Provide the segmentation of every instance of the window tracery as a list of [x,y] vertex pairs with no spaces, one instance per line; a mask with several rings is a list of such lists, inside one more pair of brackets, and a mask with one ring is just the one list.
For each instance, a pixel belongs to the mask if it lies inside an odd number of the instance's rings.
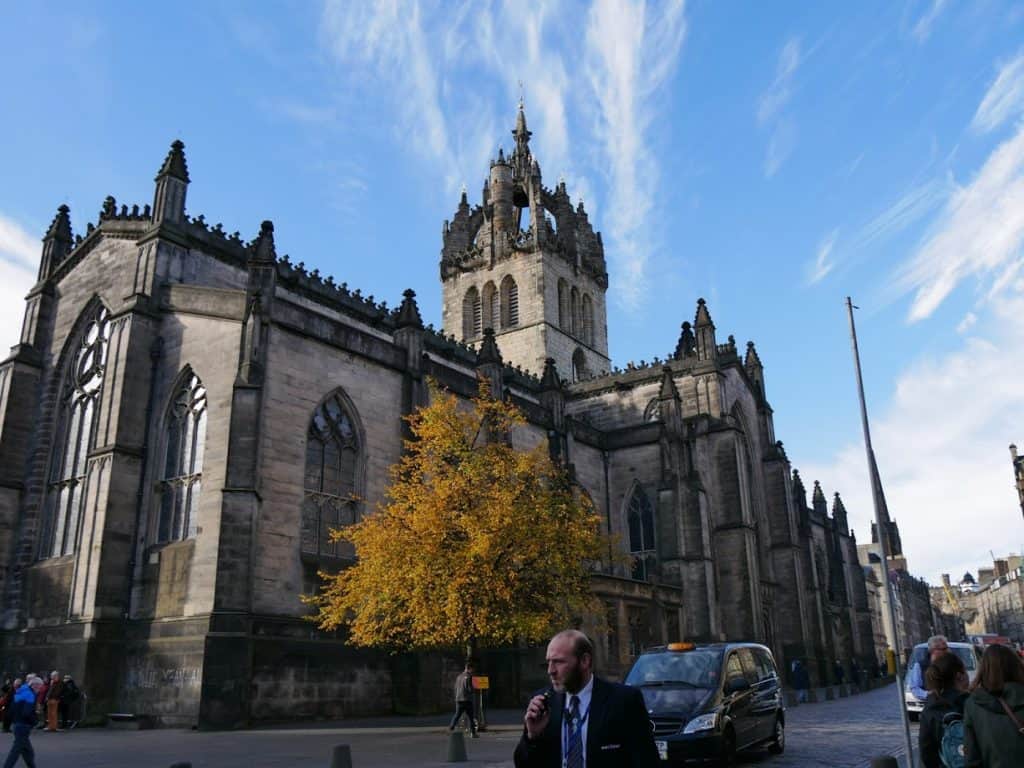
[[355,423],[340,392],[334,392],[315,410],[308,430],[302,515],[301,550],[304,554],[337,558],[347,556],[346,545],[330,541],[330,530],[356,523],[357,511],[356,487],[358,466],[361,447]]
[[654,518],[653,507],[638,483],[633,489],[627,508],[627,521],[629,534],[630,552],[634,558],[632,577],[637,580],[648,581],[656,564],[654,537]]
[[42,557],[57,557],[75,552],[77,544],[77,533],[84,506],[88,454],[95,444],[97,414],[105,371],[112,326],[108,311],[100,305],[83,333],[68,366],[61,404],[61,418],[55,443],[47,494],[45,519],[46,524],[41,551]]
[[157,544],[194,537],[197,532],[198,506],[201,490],[207,416],[207,404],[206,389],[195,374],[189,373],[175,392],[166,420],[166,442],[160,490],[159,518],[157,528]]

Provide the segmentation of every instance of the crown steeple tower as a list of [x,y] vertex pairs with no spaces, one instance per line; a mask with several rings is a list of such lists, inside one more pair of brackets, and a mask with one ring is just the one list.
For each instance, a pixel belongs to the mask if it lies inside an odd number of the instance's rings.
[[484,186],[481,204],[471,207],[464,191],[451,221],[444,222],[440,270],[443,284],[443,330],[469,343],[480,344],[488,327],[494,331],[507,361],[539,374],[550,357],[560,371],[571,371],[573,382],[609,371],[605,306],[607,271],[601,234],[595,232],[581,204],[575,209],[563,180],[552,190],[543,185],[540,163],[531,148],[524,103],[520,100],[512,135],[515,143],[507,156],[501,147],[491,162]]

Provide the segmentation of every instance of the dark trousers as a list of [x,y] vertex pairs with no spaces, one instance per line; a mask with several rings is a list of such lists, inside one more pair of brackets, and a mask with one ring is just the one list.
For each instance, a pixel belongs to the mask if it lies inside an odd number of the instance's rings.
[[457,701],[455,713],[450,724],[450,731],[455,728],[462,714],[466,714],[470,724],[471,733],[475,733],[477,728],[473,702],[471,701]]
[[30,741],[30,736],[32,727],[27,725],[16,724],[13,726],[14,740],[11,749],[4,764],[4,768],[12,768],[17,762],[19,757],[23,758],[28,768],[35,768],[34,750]]

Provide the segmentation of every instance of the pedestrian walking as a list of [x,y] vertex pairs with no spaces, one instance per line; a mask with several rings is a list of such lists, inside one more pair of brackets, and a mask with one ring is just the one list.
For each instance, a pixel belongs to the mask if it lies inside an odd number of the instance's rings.
[[460,673],[456,679],[454,687],[455,713],[450,724],[449,731],[454,730],[461,716],[465,714],[469,721],[472,739],[478,737],[473,698],[473,692],[472,677],[474,668],[472,662],[467,662],[462,673]]
[[798,659],[794,659],[791,666],[791,677],[792,683],[797,692],[797,699],[798,703],[808,703],[808,690],[810,686],[809,674],[807,669],[803,662]]
[[46,714],[46,730],[55,733],[58,729],[59,710],[62,693],[63,682],[59,673],[56,669],[50,673],[50,681],[45,698]]
[[966,768],[1019,768],[1024,765],[1024,664],[1011,649],[1002,645],[990,645],[984,652],[971,693],[965,704],[964,717]]
[[660,762],[643,696],[639,690],[598,678],[593,675],[593,645],[587,636],[577,630],[566,630],[554,636],[548,645],[546,659],[551,688],[533,696],[524,715],[524,730],[514,753],[514,765],[519,768],[656,768]]
[[76,720],[72,718],[72,709],[78,702],[81,697],[81,693],[71,675],[65,675],[62,682],[62,691],[59,706],[59,727],[68,728],[72,728],[77,724]]
[[919,751],[923,768],[944,768],[945,764],[942,759],[943,738],[947,727],[952,728],[953,719],[962,719],[964,708],[969,689],[969,679],[964,664],[956,654],[949,653],[941,656],[927,668],[926,679],[929,693],[920,716],[919,739]]
[[14,740],[5,762],[3,768],[13,768],[18,761],[19,757],[23,759],[28,768],[36,768],[34,750],[30,741],[31,732],[36,723],[36,704],[37,696],[44,686],[44,682],[39,677],[33,677],[20,686],[15,693],[13,704],[12,723],[14,734]]
[[845,673],[843,666],[840,660],[836,658],[833,669],[836,685],[842,685],[844,681]]

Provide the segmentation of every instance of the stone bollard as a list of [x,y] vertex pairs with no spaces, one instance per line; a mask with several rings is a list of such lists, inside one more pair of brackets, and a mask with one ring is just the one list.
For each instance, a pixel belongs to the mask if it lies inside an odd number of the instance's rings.
[[450,732],[448,743],[447,762],[466,762],[468,758],[465,745],[464,735],[461,730]]
[[350,749],[349,745],[344,744],[334,746],[332,751],[332,755],[330,764],[330,768],[352,768],[352,763]]
[[870,768],[899,768],[899,764],[896,758],[891,756],[880,756],[872,759],[870,763]]

